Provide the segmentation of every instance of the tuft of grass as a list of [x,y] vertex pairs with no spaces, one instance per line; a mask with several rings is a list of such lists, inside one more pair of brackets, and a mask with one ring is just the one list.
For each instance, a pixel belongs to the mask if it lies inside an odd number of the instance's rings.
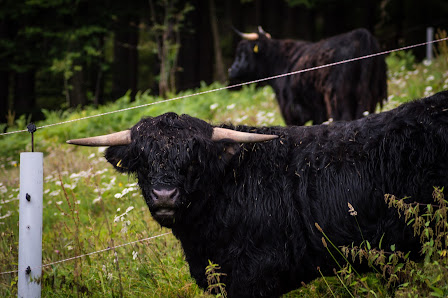
[[[372,248],[365,239],[360,246],[334,248],[342,254],[346,263],[340,271],[334,270],[335,278],[330,286],[329,278],[322,277],[323,282],[334,297],[336,292],[341,292],[342,288],[351,296],[365,295],[378,297],[389,296],[399,296],[446,297],[448,293],[448,241],[447,202],[444,197],[443,188],[434,188],[433,196],[435,204],[405,203],[406,198],[399,199],[389,194],[385,194],[385,201],[388,206],[396,209],[400,217],[403,215],[403,220],[414,229],[414,236],[419,237],[424,258],[423,262],[417,263],[409,259],[409,253],[395,250],[395,244],[390,247],[390,252],[385,252],[382,248]],[[366,262],[373,272],[365,275],[360,275],[354,271],[354,264],[358,259],[359,263]],[[316,222],[316,226],[323,236],[323,243],[339,268],[341,267],[327,246],[324,238],[331,241]],[[350,213],[354,216],[354,209],[350,207]],[[351,260],[347,259],[351,256]]]
[[226,298],[227,297],[227,293],[225,289],[225,284],[221,282],[221,278],[227,274],[223,273],[222,273],[218,271],[222,268],[217,264],[216,264],[209,260],[209,265],[207,266],[205,270],[205,274],[207,278],[208,287],[206,292],[210,294],[214,293],[216,297],[222,297]]

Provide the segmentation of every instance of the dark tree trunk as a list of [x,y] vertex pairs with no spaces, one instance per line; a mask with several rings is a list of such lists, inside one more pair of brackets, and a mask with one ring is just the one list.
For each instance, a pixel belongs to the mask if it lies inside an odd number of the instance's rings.
[[85,90],[84,77],[84,72],[85,71],[81,70],[75,72],[69,82],[70,87],[71,85],[70,96],[70,106],[73,107],[81,106],[81,107],[87,104],[86,89]]
[[103,72],[104,56],[104,37],[103,35],[99,37],[99,47],[101,50],[101,56],[99,57],[98,62],[96,66],[96,74],[94,90],[95,93],[94,98],[94,104],[97,106],[105,103],[104,96],[104,76]]
[[218,28],[217,18],[215,4],[214,0],[209,0],[210,20],[213,38],[215,63],[214,64],[214,77],[213,75],[214,80],[224,83],[226,79],[226,75],[224,69],[223,59],[221,49],[220,40],[220,36]]
[[131,90],[131,100],[134,100],[137,89],[138,56],[137,46],[138,42],[138,20],[129,15],[121,17],[121,20],[117,21],[117,26],[114,32],[115,36],[114,41],[113,76],[112,97],[116,99],[123,96],[129,90]]
[[[7,118],[8,112],[11,108],[10,101],[10,80],[11,74],[9,66],[9,61],[13,59],[8,55],[4,57],[5,53],[2,53],[2,58],[0,61],[0,123],[4,123],[7,122]],[[15,26],[11,26],[11,21],[6,18],[0,20],[0,39],[5,41],[12,38],[15,33]]]
[[183,90],[198,87],[201,81],[208,83],[212,83],[213,69],[213,45],[212,36],[210,28],[210,22],[208,10],[208,3],[205,1],[191,1],[191,3],[196,9],[188,14],[188,19],[195,31],[190,34],[182,34],[181,50],[179,53],[179,57],[178,64],[182,71],[177,73],[176,81],[178,90]]
[[7,122],[7,118],[9,107],[9,72],[5,71],[0,71],[0,123],[5,123]]
[[346,19],[347,13],[344,6],[338,2],[333,2],[335,3],[330,4],[323,9],[323,36],[317,39],[327,38],[349,30],[350,29],[346,27],[349,25]]
[[372,34],[375,34],[376,12],[376,1],[374,0],[366,0],[366,2],[364,6],[363,5],[364,11],[364,27],[369,30]]
[[137,94],[138,76],[138,51],[137,47],[139,39],[139,34],[137,26],[138,20],[134,23],[135,25],[131,26],[130,31],[128,37],[129,48],[128,49],[128,85],[131,92],[131,100],[135,100],[136,92]]
[[14,105],[14,110],[17,116],[24,114],[30,114],[34,111],[36,107],[35,86],[35,72],[33,69],[28,71],[19,73],[15,73],[14,78],[14,97],[13,101]]

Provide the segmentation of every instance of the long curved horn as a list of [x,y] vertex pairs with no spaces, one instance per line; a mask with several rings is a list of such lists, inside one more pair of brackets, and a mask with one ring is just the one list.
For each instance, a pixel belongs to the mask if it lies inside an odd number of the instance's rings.
[[236,28],[232,27],[235,32],[242,38],[248,40],[257,40],[259,37],[258,33],[243,33],[237,30]]
[[212,141],[218,141],[224,139],[231,139],[236,142],[245,143],[250,143],[266,141],[274,139],[279,137],[276,135],[269,135],[253,133],[242,132],[224,128],[215,127],[213,130]]
[[107,146],[126,145],[131,143],[131,130],[126,130],[110,134],[93,137],[83,138],[79,139],[69,140],[66,142],[69,144],[85,146]]
[[264,35],[269,39],[271,39],[271,35],[269,33],[265,32],[261,26],[258,26],[258,29],[259,33]]

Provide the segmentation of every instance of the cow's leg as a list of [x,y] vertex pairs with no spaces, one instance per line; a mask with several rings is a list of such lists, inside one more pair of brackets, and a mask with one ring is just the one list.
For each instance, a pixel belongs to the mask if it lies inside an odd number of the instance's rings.
[[333,119],[337,119],[337,115],[336,115],[333,113],[337,110],[333,108],[334,104],[331,102],[333,101],[330,90],[328,90],[324,92],[324,99],[326,115],[327,120],[331,118]]

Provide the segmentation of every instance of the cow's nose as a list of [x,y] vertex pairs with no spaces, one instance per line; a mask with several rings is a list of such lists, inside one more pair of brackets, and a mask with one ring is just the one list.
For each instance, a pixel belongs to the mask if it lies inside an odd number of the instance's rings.
[[177,188],[174,188],[170,189],[152,189],[153,199],[159,201],[159,203],[174,203],[178,197],[179,196],[179,192]]

